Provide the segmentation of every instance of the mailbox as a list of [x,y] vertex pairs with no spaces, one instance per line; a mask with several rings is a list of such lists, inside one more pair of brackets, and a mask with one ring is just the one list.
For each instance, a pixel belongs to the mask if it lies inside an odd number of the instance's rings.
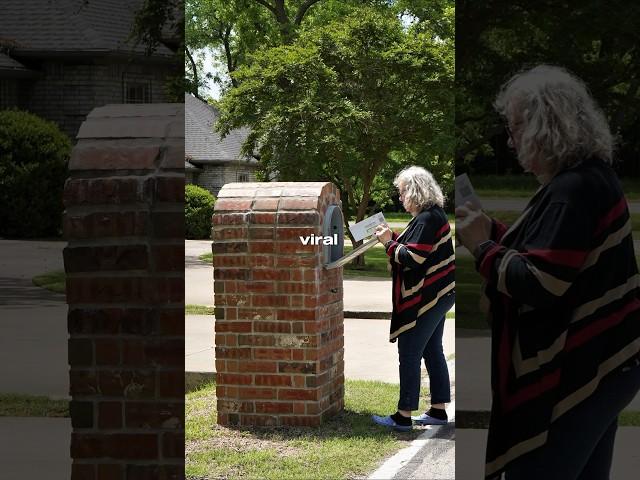
[[338,260],[343,256],[344,238],[344,227],[342,211],[338,205],[330,205],[325,212],[322,234],[325,239],[331,239],[323,243],[324,264],[329,264]]
[[330,243],[332,244],[323,244],[324,262],[325,268],[330,269],[336,268],[344,265],[377,244],[377,239],[375,236],[353,250],[348,254],[344,256],[344,227],[342,211],[338,205],[330,205],[327,209],[324,219],[322,234],[324,238],[331,238],[337,240]]

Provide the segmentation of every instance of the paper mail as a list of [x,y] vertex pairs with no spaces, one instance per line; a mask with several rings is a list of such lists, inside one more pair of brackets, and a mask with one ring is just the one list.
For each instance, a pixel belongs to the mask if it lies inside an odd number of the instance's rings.
[[355,240],[358,241],[368,237],[374,234],[376,227],[381,224],[385,223],[385,219],[383,214],[380,212],[355,224],[350,226],[349,228]]

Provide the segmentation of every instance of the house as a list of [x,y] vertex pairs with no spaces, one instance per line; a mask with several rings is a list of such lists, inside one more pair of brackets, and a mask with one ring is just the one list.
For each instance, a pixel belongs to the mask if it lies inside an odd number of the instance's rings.
[[15,108],[26,110],[57,124],[73,139],[86,116],[95,107],[115,103],[153,103],[166,102],[165,85],[175,60],[173,48],[177,46],[169,42],[162,43],[152,55],[145,55],[145,45],[137,44],[130,38],[136,11],[145,0],[2,0],[2,12],[0,16],[0,109]]
[[190,94],[185,94],[185,168],[186,182],[195,184],[205,188],[217,196],[218,192],[224,184],[234,182],[256,182],[256,172],[258,168],[258,162],[254,157],[241,154],[241,148],[249,133],[247,127],[231,131],[223,140],[213,128],[220,114],[217,109]]

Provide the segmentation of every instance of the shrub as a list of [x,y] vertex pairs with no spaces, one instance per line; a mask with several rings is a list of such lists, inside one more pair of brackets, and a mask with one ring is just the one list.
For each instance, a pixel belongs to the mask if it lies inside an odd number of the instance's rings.
[[188,183],[185,187],[185,217],[186,239],[207,239],[211,238],[211,217],[212,217],[215,198],[208,190]]
[[26,112],[15,110],[0,111],[0,206],[0,236],[9,237],[28,238],[60,235],[63,206],[62,195],[67,172],[67,164],[71,149],[70,139],[53,123]]

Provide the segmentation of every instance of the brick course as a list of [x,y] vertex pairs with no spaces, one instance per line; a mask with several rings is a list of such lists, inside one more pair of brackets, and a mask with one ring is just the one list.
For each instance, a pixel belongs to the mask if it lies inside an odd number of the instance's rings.
[[342,268],[327,271],[323,266],[322,245],[302,245],[299,236],[321,235],[325,211],[330,204],[340,204],[338,189],[330,183],[234,183],[225,185],[220,191],[212,222],[214,262],[214,285],[216,312],[215,335],[218,408],[218,423],[222,425],[295,426],[315,426],[344,407]]
[[184,188],[183,154],[174,149],[183,142],[184,109],[182,105],[108,106],[94,110],[83,125],[70,164],[70,176],[65,185],[65,233],[69,243],[64,252],[67,287],[72,435],[73,480],[96,479],[138,480],[150,478],[178,480],[184,478]]

